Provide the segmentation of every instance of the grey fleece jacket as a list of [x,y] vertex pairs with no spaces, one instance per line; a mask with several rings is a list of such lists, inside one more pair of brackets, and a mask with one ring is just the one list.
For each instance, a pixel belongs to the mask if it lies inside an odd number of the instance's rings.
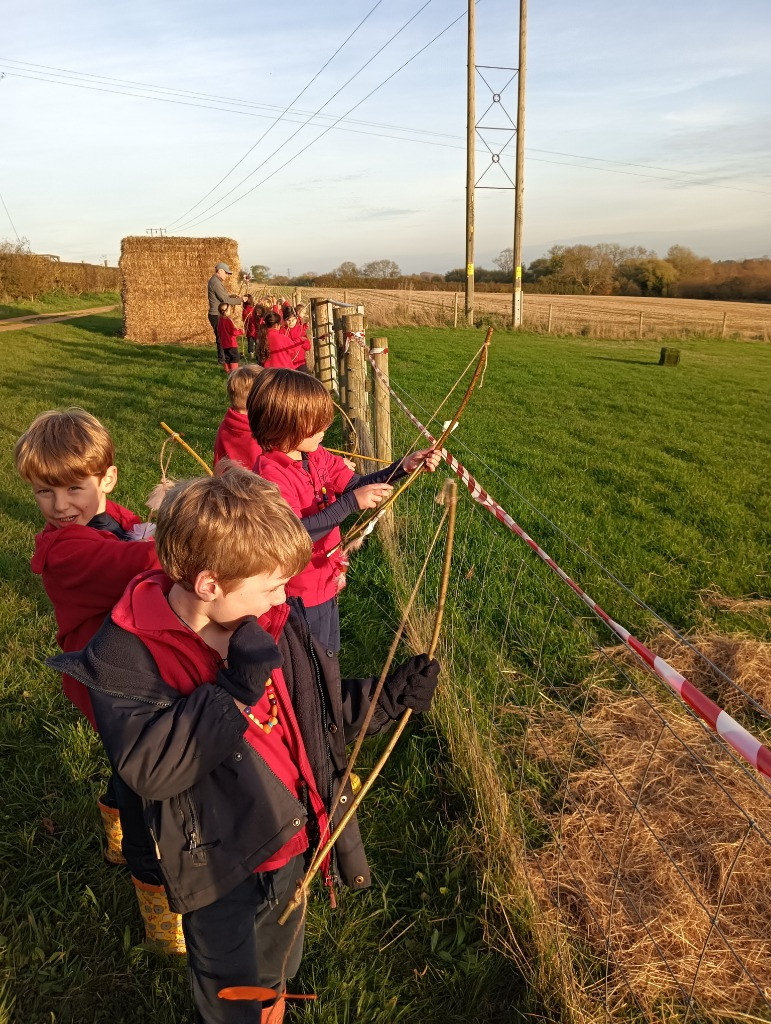
[[236,304],[242,304],[243,297],[229,293],[222,280],[215,273],[208,281],[207,287],[208,293],[209,315],[218,315],[218,307],[220,303],[224,302],[231,305]]

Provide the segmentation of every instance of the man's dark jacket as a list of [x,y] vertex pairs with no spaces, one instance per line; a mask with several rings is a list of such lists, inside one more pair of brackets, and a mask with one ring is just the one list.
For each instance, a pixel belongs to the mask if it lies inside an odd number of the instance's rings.
[[[248,723],[226,690],[215,684],[198,686],[188,697],[164,682],[150,653],[140,639],[107,619],[86,650],[52,657],[47,664],[76,678],[89,688],[99,734],[112,765],[124,781],[143,798],[146,822],[153,838],[172,908],[183,913],[208,905],[228,893],[307,824],[312,846],[318,838],[314,816],[310,821],[304,801],[296,799],[244,737]],[[376,678],[340,680],[337,658],[329,657],[312,638],[302,612],[293,611],[277,643],[284,659],[283,672],[318,788],[329,809],[346,765],[345,744],[356,735],[368,709]],[[370,875],[356,819],[352,820],[336,845],[336,868],[346,885],[360,889],[370,885]],[[402,711],[403,674],[398,670],[386,682],[368,733],[382,732]],[[346,811],[353,794],[348,783],[334,817],[337,821]]]

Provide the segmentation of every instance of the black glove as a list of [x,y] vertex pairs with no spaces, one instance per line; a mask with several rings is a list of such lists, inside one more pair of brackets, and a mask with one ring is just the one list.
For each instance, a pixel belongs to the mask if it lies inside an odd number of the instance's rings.
[[228,649],[228,667],[220,669],[217,676],[217,683],[238,701],[247,705],[255,705],[264,694],[266,685],[272,671],[283,664],[283,658],[271,636],[259,625],[256,617],[250,616],[239,625],[230,638]]
[[409,707],[418,713],[428,711],[438,680],[440,666],[437,660],[429,658],[427,654],[421,654],[410,659],[398,668],[389,676],[386,687],[392,700],[404,707]]

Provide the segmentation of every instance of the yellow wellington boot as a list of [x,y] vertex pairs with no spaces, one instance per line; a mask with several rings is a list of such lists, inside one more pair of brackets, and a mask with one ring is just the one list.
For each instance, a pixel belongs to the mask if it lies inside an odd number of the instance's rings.
[[143,883],[132,875],[132,881],[136,891],[141,915],[145,926],[146,940],[156,945],[163,951],[169,954],[186,954],[186,949],[181,922],[181,916],[170,909],[164,886]]
[[109,806],[100,799],[97,804],[100,813],[106,840],[106,848],[104,854],[105,861],[113,866],[125,865],[126,861],[122,853],[122,840],[123,834],[118,809]]

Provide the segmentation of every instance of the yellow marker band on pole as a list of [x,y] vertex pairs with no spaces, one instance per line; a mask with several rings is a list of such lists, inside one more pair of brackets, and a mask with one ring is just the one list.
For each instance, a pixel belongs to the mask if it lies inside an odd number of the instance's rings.
[[467,263],[467,276],[469,277],[474,276],[474,265],[473,263],[469,263],[468,265]]

